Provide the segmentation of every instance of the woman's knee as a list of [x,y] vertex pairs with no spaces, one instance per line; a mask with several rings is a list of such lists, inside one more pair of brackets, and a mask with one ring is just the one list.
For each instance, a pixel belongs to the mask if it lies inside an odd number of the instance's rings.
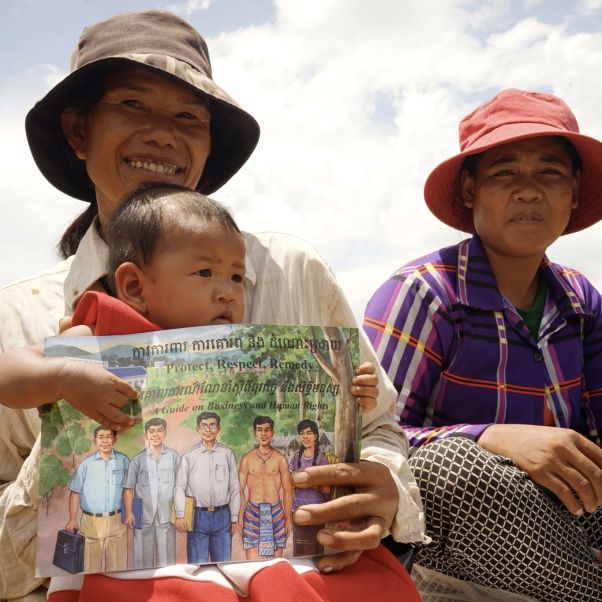
[[515,487],[517,481],[525,482],[525,475],[514,466],[510,460],[492,454],[483,449],[471,439],[463,437],[454,437],[430,443],[414,452],[410,459],[410,464],[419,487],[424,498],[434,497],[443,497],[451,501],[459,496],[465,501],[469,498],[498,493],[508,487]]

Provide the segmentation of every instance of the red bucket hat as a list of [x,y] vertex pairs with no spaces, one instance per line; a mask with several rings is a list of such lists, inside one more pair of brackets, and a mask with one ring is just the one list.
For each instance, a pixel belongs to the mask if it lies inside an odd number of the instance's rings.
[[538,136],[561,136],[568,139],[574,146],[582,161],[581,187],[578,206],[573,212],[564,234],[582,230],[602,219],[602,142],[581,134],[575,117],[564,101],[554,95],[513,89],[507,89],[477,108],[460,122],[459,129],[460,153],[438,165],[427,178],[424,194],[428,207],[439,220],[456,229],[470,233],[474,232],[474,225],[469,213],[463,210],[460,180],[462,162],[468,156],[477,154],[499,145],[526,138]]

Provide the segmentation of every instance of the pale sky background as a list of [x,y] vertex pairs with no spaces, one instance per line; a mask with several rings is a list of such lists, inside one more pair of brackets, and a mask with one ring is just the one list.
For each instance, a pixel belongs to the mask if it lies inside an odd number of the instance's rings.
[[[395,268],[438,247],[458,242],[464,236],[437,221],[424,206],[422,190],[427,175],[436,164],[457,152],[457,124],[465,114],[504,87],[550,91],[564,98],[575,112],[583,133],[602,139],[602,0],[268,0],[51,0],[1,0],[0,11],[0,286],[56,263],[54,245],[67,224],[86,206],[58,192],[38,173],[27,146],[23,125],[26,112],[68,69],[70,54],[84,26],[120,11],[158,7],[175,10],[194,25],[208,40],[215,78],[261,124],[262,134],[256,153],[230,183],[212,196],[230,206],[240,226],[249,231],[278,231],[292,233],[311,242],[334,269],[359,319],[372,292]],[[578,268],[602,289],[602,224],[559,240],[548,253],[553,260]]]

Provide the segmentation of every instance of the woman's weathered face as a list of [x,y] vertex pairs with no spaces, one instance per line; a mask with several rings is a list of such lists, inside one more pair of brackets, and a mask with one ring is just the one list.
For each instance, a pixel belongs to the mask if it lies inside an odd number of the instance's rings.
[[580,173],[574,172],[570,155],[563,143],[554,137],[534,137],[498,146],[485,152],[480,159],[473,176],[463,172],[462,181],[464,205],[471,209],[475,228],[487,251],[501,257],[542,257],[546,250],[565,230],[573,209],[577,207]]
[[205,100],[182,85],[142,67],[133,67],[108,76],[101,99],[85,116],[68,110],[63,115],[63,126],[68,140],[79,158],[86,162],[86,168],[95,188],[101,224],[105,224],[113,210],[130,194],[146,183],[163,183],[183,186],[190,189],[195,188],[201,176],[211,148],[210,131],[210,114]]

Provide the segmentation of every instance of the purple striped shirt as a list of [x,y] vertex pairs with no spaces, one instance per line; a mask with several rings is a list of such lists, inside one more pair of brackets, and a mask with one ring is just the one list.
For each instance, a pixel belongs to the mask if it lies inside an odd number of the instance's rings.
[[501,295],[479,238],[475,236],[455,246],[442,249],[403,267],[378,289],[368,304],[364,326],[382,365],[398,390],[397,417],[407,432],[412,446],[419,446],[434,440],[456,435],[466,435],[476,438],[492,423],[544,424],[544,402],[551,409],[556,426],[573,428],[600,445],[598,433],[602,425],[602,301],[600,294],[581,274],[543,260],[540,271],[548,290],[538,337],[534,338],[513,305]]

